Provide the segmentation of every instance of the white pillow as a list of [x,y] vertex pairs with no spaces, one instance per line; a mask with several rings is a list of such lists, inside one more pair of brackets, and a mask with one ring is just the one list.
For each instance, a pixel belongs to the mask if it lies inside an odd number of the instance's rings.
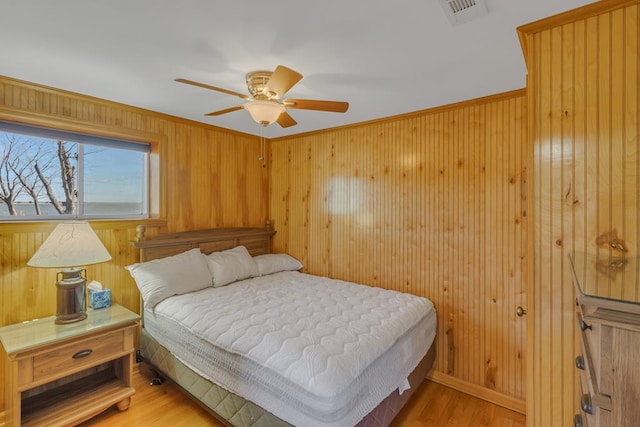
[[236,248],[218,252],[214,252],[206,256],[206,261],[213,278],[213,287],[219,287],[224,286],[230,283],[259,275],[258,267],[245,246],[237,246]]
[[212,286],[212,278],[206,262],[205,255],[201,253],[199,247],[191,250],[172,256],[134,264],[125,267],[134,279],[141,293],[145,307],[153,309],[159,302],[171,296],[196,291]]
[[258,266],[258,268],[260,275],[267,275],[282,271],[288,271],[299,270],[303,268],[303,264],[295,258],[287,254],[266,254],[254,257],[254,260]]

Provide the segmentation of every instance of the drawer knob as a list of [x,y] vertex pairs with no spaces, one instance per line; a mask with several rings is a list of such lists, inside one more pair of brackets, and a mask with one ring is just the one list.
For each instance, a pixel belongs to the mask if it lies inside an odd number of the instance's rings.
[[589,394],[583,394],[580,400],[580,404],[582,411],[590,415],[593,415],[593,410],[591,398]]
[[73,359],[80,359],[89,356],[92,352],[94,350],[90,349],[87,349],[79,351],[72,356]]
[[519,317],[521,317],[527,314],[527,312],[522,306],[518,306],[516,310],[516,315]]
[[581,414],[576,414],[574,417],[574,427],[583,427],[582,417]]
[[586,331],[587,329],[591,330],[592,329],[592,325],[587,324],[584,320],[581,320],[580,323],[580,328],[582,331]]
[[576,357],[575,361],[575,365],[577,369],[584,370],[585,368],[584,359],[582,355],[580,355]]

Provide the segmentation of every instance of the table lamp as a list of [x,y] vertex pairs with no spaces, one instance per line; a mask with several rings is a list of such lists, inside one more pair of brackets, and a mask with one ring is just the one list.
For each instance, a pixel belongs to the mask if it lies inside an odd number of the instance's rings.
[[112,258],[91,227],[87,222],[66,222],[58,224],[54,230],[27,263],[28,266],[46,268],[58,267],[65,268],[57,274],[57,307],[55,323],[62,324],[80,321],[87,318],[86,289],[86,278],[82,273],[87,271],[82,266],[106,262]]

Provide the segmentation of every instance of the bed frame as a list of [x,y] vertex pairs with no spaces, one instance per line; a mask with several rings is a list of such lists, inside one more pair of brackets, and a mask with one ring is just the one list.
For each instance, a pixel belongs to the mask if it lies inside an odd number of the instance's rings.
[[196,230],[169,234],[163,234],[153,237],[145,237],[146,228],[143,224],[136,227],[136,238],[134,245],[140,249],[140,261],[142,262],[173,255],[195,248],[200,248],[203,253],[208,254],[212,252],[228,249],[241,245],[246,247],[251,255],[255,256],[270,253],[271,249],[271,238],[276,232],[268,221],[264,228],[223,228]]
[[[143,328],[140,343],[141,348],[139,353],[144,361],[164,377],[169,378],[225,425],[246,427],[255,426],[289,426],[291,425],[255,404],[235,394],[196,374],[178,360],[165,348],[156,342]],[[149,237],[145,237],[145,226],[138,226],[135,246],[140,249],[140,261],[147,261],[177,254],[198,247],[205,254],[232,248],[239,245],[246,246],[252,256],[270,253],[272,236],[276,233],[267,221],[265,228],[224,228],[189,231]],[[388,396],[357,425],[362,427],[385,426],[389,425],[435,364],[435,340],[426,355],[409,377],[411,388],[400,395],[395,391]]]

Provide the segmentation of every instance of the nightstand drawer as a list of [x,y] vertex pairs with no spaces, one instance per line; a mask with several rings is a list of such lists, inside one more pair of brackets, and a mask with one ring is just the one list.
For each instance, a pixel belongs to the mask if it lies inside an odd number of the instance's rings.
[[599,380],[595,368],[596,366],[593,359],[590,346],[588,344],[585,340],[584,332],[581,332],[581,338],[580,347],[582,351],[579,357],[576,358],[575,364],[585,378],[586,383],[591,385],[591,393],[599,393]]
[[[592,405],[591,398],[592,395],[588,385],[588,381],[585,374],[580,376],[579,387],[580,392],[579,403],[580,411],[580,418],[582,423],[582,427],[596,426],[596,413],[600,409]],[[574,420],[575,423],[575,417]]]
[[600,359],[600,335],[601,325],[584,319],[582,313],[577,313],[577,321],[581,336],[581,340],[589,357],[589,362],[593,364],[593,366],[598,366]]
[[72,371],[78,370],[94,364],[101,359],[108,359],[114,356],[122,353],[125,349],[124,330],[119,330],[109,333],[78,341],[68,345],[56,348],[48,352],[34,356],[33,363],[34,382],[52,376],[63,376]]

